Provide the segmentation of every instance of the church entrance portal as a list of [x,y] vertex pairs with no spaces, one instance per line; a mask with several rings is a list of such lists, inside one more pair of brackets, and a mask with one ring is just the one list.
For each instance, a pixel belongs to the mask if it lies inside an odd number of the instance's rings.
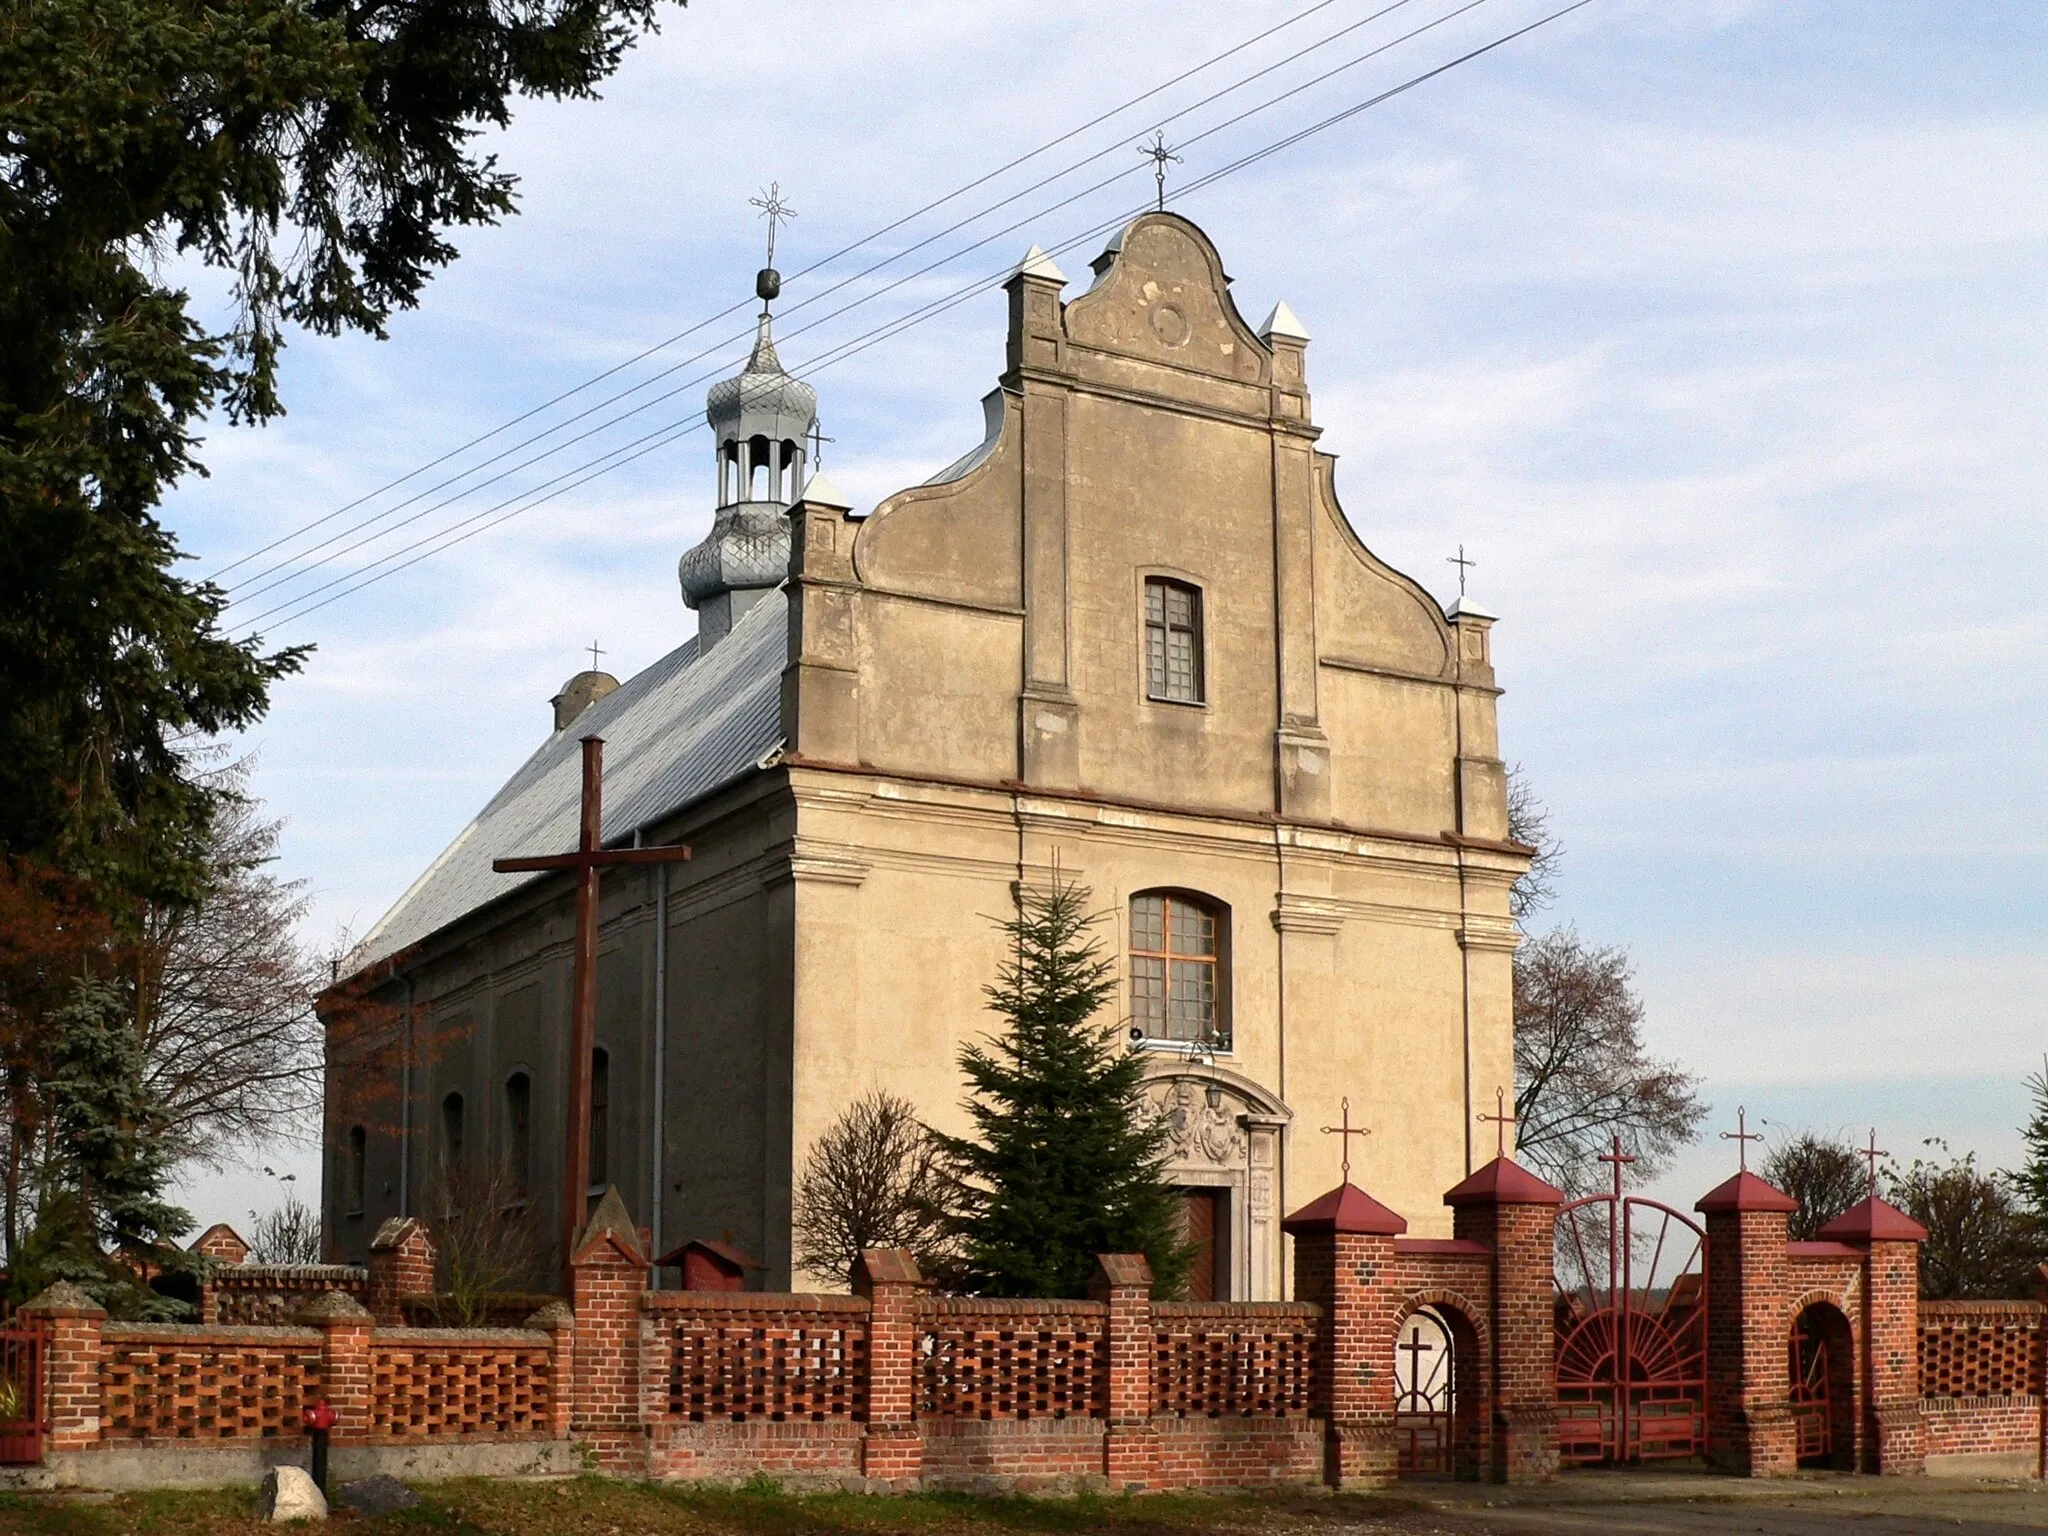
[[1556,1349],[1560,1455],[1566,1464],[1590,1465],[1698,1457],[1705,1453],[1706,1239],[1702,1228],[1669,1206],[1617,1192],[1564,1205],[1556,1228]]
[[1284,1294],[1277,1186],[1281,1137],[1293,1115],[1278,1099],[1251,1080],[1229,1069],[1162,1052],[1147,1062],[1146,1100],[1164,1128],[1163,1177],[1179,1193],[1182,1237],[1198,1248],[1185,1296],[1191,1300],[1277,1300]]

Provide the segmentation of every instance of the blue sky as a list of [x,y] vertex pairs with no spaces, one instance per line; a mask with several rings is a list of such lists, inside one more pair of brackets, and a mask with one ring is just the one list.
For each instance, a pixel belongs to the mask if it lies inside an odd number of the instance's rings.
[[[2043,255],[2048,255],[2048,11],[2038,5],[1597,0],[1567,18],[1173,204],[1215,237],[1253,320],[1283,297],[1313,332],[1309,378],[1346,509],[1369,546],[1447,597],[1459,541],[1479,560],[1472,593],[1497,610],[1504,749],[1547,799],[1568,852],[1555,921],[1633,953],[1656,1047],[1705,1075],[1716,1130],[1741,1102],[1781,1126],[1866,1129],[1903,1152],[1928,1135],[2010,1158],[2026,1072],[2048,1045],[2042,658],[2048,647]],[[800,211],[778,260],[789,274],[1308,6],[1287,3],[881,3],[857,8],[699,0],[632,55],[601,101],[527,106],[492,146],[522,178],[522,216],[458,239],[464,256],[381,341],[297,339],[286,358],[287,418],[257,432],[220,427],[166,512],[205,574],[749,296],[762,230],[746,200],[773,178]],[[547,701],[594,637],[623,676],[688,635],[673,563],[709,526],[713,478],[701,430],[274,632],[321,648],[251,738],[259,792],[287,822],[283,862],[315,895],[314,939],[367,928],[547,731]],[[793,365],[1130,208],[1151,190],[1133,146],[1161,118],[1386,4],[1334,0],[1285,30],[787,289],[784,358]],[[862,505],[934,471],[980,437],[979,398],[1001,366],[1003,301],[993,288],[817,374],[831,476]],[[1554,9],[1528,0],[1491,0],[1188,150],[1181,183]],[[307,588],[702,405],[702,384],[300,581]],[[1174,140],[1451,11],[1458,0],[1415,0],[1167,128]],[[741,328],[734,316],[322,529],[333,532]],[[1100,161],[798,312],[818,290],[1099,149]],[[198,1180],[195,1211],[239,1220],[267,1181]],[[1728,1159],[1711,1137],[1665,1184],[1689,1204]],[[943,268],[882,293],[905,272],[1021,221]],[[627,405],[738,357],[727,344]],[[240,594],[243,622],[301,587]],[[1054,212],[1046,205],[1127,166],[1126,178]],[[799,337],[794,327],[855,297],[861,305]],[[1082,275],[1099,240],[1060,261]]]

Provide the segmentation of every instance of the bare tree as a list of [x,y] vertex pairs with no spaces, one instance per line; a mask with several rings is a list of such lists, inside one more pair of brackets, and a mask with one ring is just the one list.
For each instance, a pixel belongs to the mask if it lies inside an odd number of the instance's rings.
[[1707,1109],[1697,1096],[1698,1079],[1674,1064],[1651,1058],[1641,1037],[1643,1007],[1633,991],[1629,960],[1619,948],[1588,946],[1568,926],[1526,943],[1516,955],[1514,973],[1517,1151],[1545,1177],[1576,1196],[1606,1182],[1597,1159],[1617,1134],[1625,1151],[1636,1159],[1631,1171],[1637,1183],[1653,1178],[1673,1151],[1693,1139]]
[[288,1191],[282,1202],[265,1213],[250,1212],[252,1223],[248,1262],[260,1264],[292,1266],[320,1264],[323,1256],[321,1221],[317,1212]]
[[443,1320],[462,1327],[484,1326],[491,1318],[493,1297],[534,1286],[541,1278],[547,1251],[532,1201],[515,1188],[509,1171],[498,1160],[470,1159],[441,1169],[428,1186],[426,1209],[436,1213],[428,1223],[437,1251],[438,1280],[452,1316]]
[[244,759],[217,770],[212,781],[230,790],[211,828],[212,892],[194,909],[150,913],[141,945],[138,1017],[147,1056],[147,1084],[165,1116],[165,1132],[182,1156],[217,1166],[237,1148],[283,1135],[306,1139],[317,1132],[323,1038],[312,1000],[327,978],[319,961],[299,941],[295,930],[308,905],[300,883],[273,874],[282,823],[262,818],[258,804],[243,793],[251,765]]
[[946,1227],[942,1213],[946,1187],[940,1149],[917,1117],[912,1103],[898,1096],[880,1091],[869,1093],[849,1106],[812,1146],[798,1179],[793,1208],[793,1231],[798,1265],[818,1275],[846,1276],[863,1250],[876,1247],[907,1248],[933,1268],[943,1257]]
[[1510,913],[1519,923],[1550,904],[1555,897],[1558,872],[1565,849],[1552,830],[1550,813],[1532,787],[1520,763],[1507,770],[1507,818],[1509,837],[1535,850],[1529,868],[1510,888]]
[[1868,1192],[1868,1171],[1861,1152],[1845,1140],[1808,1131],[1769,1149],[1759,1173],[1762,1178],[1798,1203],[1798,1209],[1788,1217],[1790,1236],[1795,1240],[1814,1240],[1820,1229],[1865,1198]]
[[2017,1299],[2027,1295],[2043,1256],[2010,1174],[1978,1170],[1972,1153],[1955,1159],[1939,1138],[1924,1143],[1945,1155],[1938,1159],[1916,1159],[1908,1170],[1887,1169],[1891,1200],[1929,1231],[1920,1248],[1919,1273],[1921,1295],[1931,1299]]

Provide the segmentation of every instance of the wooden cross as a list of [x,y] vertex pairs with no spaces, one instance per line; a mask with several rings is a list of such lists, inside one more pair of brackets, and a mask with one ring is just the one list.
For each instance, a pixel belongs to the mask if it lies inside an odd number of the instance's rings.
[[1343,1138],[1341,1144],[1343,1149],[1342,1164],[1342,1183],[1350,1183],[1350,1162],[1349,1149],[1351,1137],[1366,1137],[1372,1133],[1369,1128],[1353,1128],[1349,1126],[1349,1101],[1347,1096],[1341,1100],[1341,1123],[1339,1127],[1324,1126],[1320,1128],[1323,1134],[1336,1134]]
[[1877,1163],[1879,1158],[1888,1157],[1890,1152],[1876,1148],[1874,1126],[1870,1131],[1867,1149],[1860,1154],[1868,1161],[1868,1197],[1876,1200],[1878,1192],[1878,1182]]
[[1748,1142],[1765,1140],[1761,1133],[1746,1133],[1746,1108],[1738,1106],[1738,1130],[1732,1133],[1728,1132],[1719,1132],[1719,1139],[1738,1141],[1739,1171],[1746,1172],[1746,1151]]
[[569,1050],[570,1107],[562,1215],[565,1288],[573,1286],[568,1264],[585,1217],[588,1192],[591,1124],[591,1079],[597,1000],[598,903],[600,871],[608,867],[656,865],[689,860],[692,850],[683,845],[607,850],[601,846],[602,738],[591,734],[582,738],[581,824],[578,850],[568,853],[494,859],[492,868],[499,872],[574,870],[577,876],[576,922],[573,967],[573,998]]
[[1164,208],[1164,186],[1167,163],[1181,163],[1182,159],[1166,142],[1162,131],[1155,131],[1154,141],[1137,146],[1138,153],[1153,160],[1157,190],[1157,208],[1162,212]]
[[1482,1123],[1495,1123],[1497,1132],[1497,1159],[1506,1156],[1505,1143],[1505,1134],[1507,1126],[1516,1123],[1516,1117],[1505,1111],[1504,1089],[1497,1087],[1496,1094],[1496,1114],[1490,1117],[1482,1113],[1475,1118]]
[[1635,1156],[1626,1154],[1622,1150],[1621,1140],[1617,1132],[1612,1138],[1610,1152],[1599,1155],[1597,1160],[1613,1165],[1613,1179],[1614,1197],[1618,1202],[1623,1196],[1623,1167],[1638,1160]]
[[1471,568],[1476,568],[1478,562],[1465,556],[1464,547],[1460,541],[1455,557],[1446,557],[1447,563],[1451,563],[1459,568],[1459,594],[1461,598],[1466,595],[1467,572]]

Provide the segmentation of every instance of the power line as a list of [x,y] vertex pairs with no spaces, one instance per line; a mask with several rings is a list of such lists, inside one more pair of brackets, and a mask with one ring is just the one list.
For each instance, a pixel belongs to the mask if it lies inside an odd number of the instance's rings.
[[[547,482],[345,576],[258,615],[252,623],[282,612],[281,624],[294,621],[555,498],[702,427],[702,421],[685,418],[555,477],[561,479],[591,471],[513,508],[509,505],[555,482]],[[1593,2],[1574,0],[1542,17],[1277,140],[1208,173],[1181,189],[1180,196],[1187,196],[1541,28]],[[905,317],[900,317],[824,354],[796,374],[805,378],[981,293],[992,279],[981,278]],[[1089,229],[1055,247],[1054,254],[1062,254],[1145,210],[1138,208]],[[337,586],[342,588],[316,603],[300,607],[305,599]],[[412,559],[378,569],[401,554],[415,551]],[[485,523],[478,520],[509,506],[503,514]]]
[[[453,495],[312,561],[306,558],[373,524],[383,522],[437,490],[453,485],[611,404],[620,401],[718,350],[710,347],[540,433],[527,438],[487,460],[345,530],[295,557],[254,574],[235,590],[241,603],[292,583],[329,564],[441,510],[459,500],[616,425],[707,380],[718,370],[698,375],[490,477],[457,491]],[[888,283],[784,335],[785,342],[886,294],[1135,173],[1127,167]],[[1184,146],[1199,143],[1309,89],[1469,12],[1489,0],[1468,0],[1462,5],[1410,31],[1351,58],[1320,75],[1269,98],[1184,141]],[[964,226],[1122,147],[1117,145],[1091,155],[959,222],[793,306],[785,314],[794,314],[843,287]],[[1408,0],[1399,0],[1354,23],[1162,120],[1172,122],[1301,57],[1406,4]],[[742,331],[719,346],[745,340],[747,333]],[[283,571],[276,581],[260,582],[260,577]],[[332,582],[313,590],[324,591]]]
[[[1318,0],[1313,4],[1167,80],[1012,159],[797,271],[787,281],[795,282],[1030,161],[1327,8],[1337,0]],[[749,306],[749,300],[741,300],[451,449],[400,476],[216,569],[204,579],[213,581],[437,467],[686,338]],[[1410,0],[1397,0],[1385,10],[1395,9]]]

